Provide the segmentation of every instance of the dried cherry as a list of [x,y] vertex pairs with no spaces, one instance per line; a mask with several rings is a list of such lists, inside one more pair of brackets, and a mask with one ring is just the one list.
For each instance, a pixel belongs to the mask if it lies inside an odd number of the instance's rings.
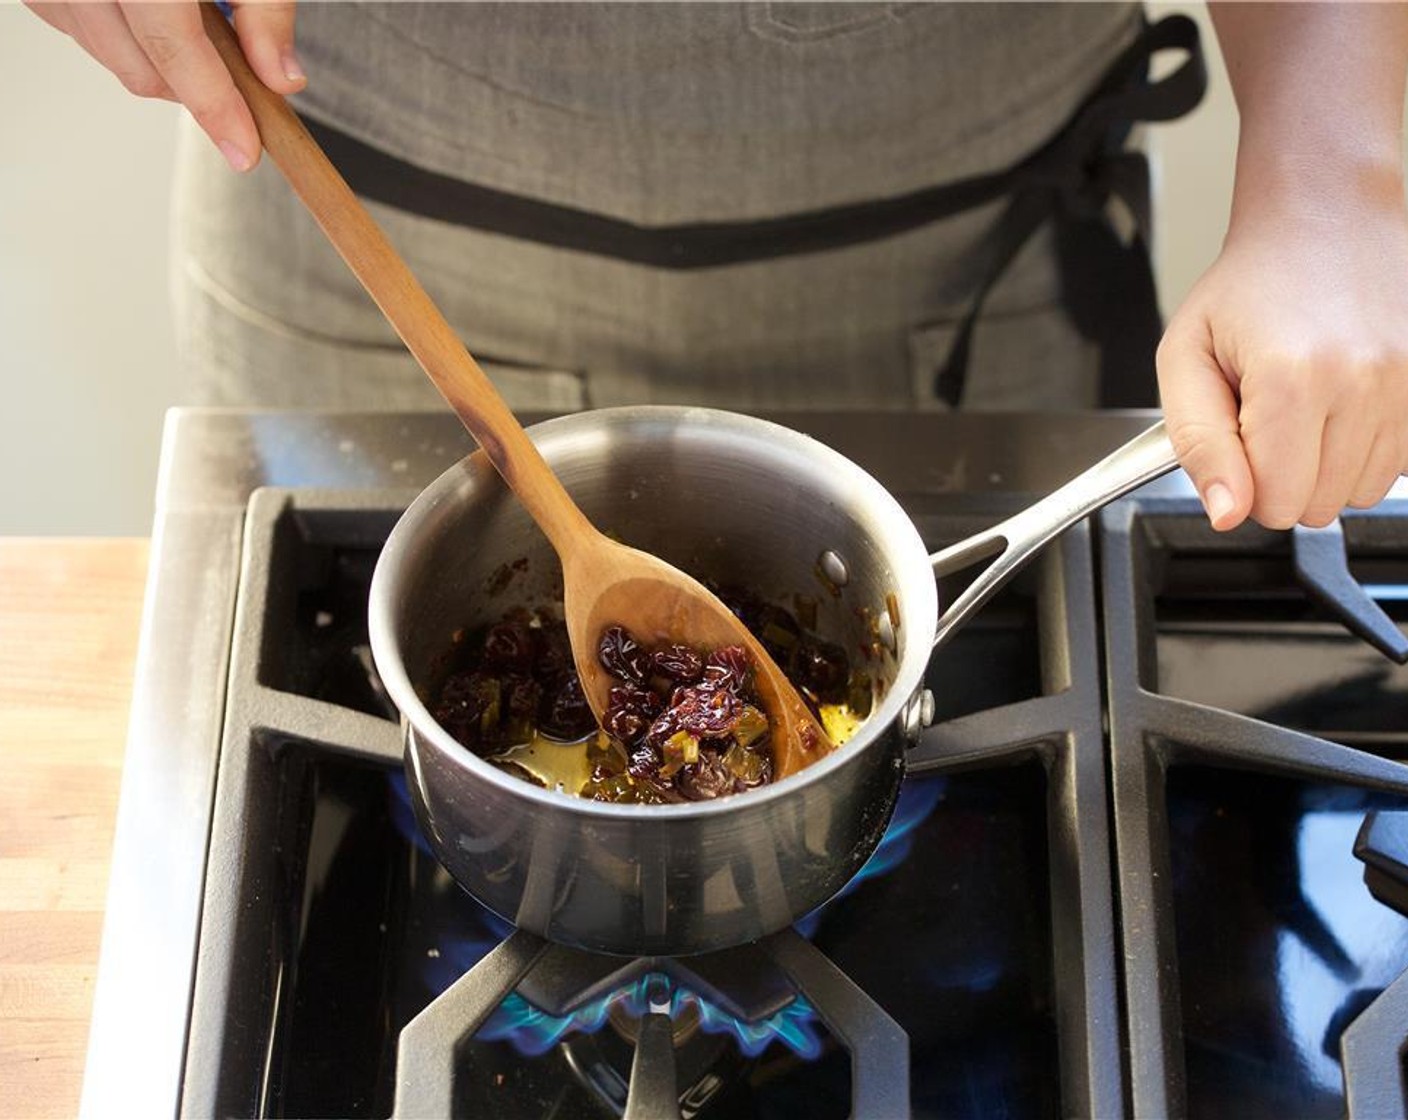
[[551,688],[546,691],[539,708],[539,729],[550,737],[567,741],[577,740],[591,733],[595,725],[595,719],[581,689],[580,681],[576,674],[568,672],[561,675]]
[[660,698],[652,691],[633,684],[616,685],[610,689],[608,707],[603,719],[603,730],[630,748],[645,734],[662,705]]
[[701,688],[709,690],[725,690],[738,696],[750,681],[751,663],[745,650],[738,646],[722,647],[710,654],[705,663]]
[[[535,784],[544,784],[535,773],[498,753],[531,740],[535,732],[588,752],[591,776],[580,791],[582,796],[610,802],[653,804],[714,799],[766,784],[773,776],[770,732],[748,653],[738,645],[704,652],[679,643],[649,650],[621,626],[608,627],[600,636],[596,657],[613,679],[600,737],[578,677],[565,625],[552,615],[518,612],[479,632],[477,639],[458,644],[454,654],[458,668],[445,677],[431,714],[453,737],[506,771]],[[847,703],[853,711],[868,710],[869,677],[862,671],[851,672],[845,650],[804,630],[791,613],[766,603],[747,590],[733,588],[719,594],[780,662],[809,703]]]
[[735,781],[733,776],[724,764],[721,756],[715,751],[702,751],[698,762],[682,769],[677,780],[677,785],[681,793],[690,800],[709,800],[734,792]]
[[657,774],[663,760],[661,752],[647,742],[641,744],[630,752],[627,769],[631,776],[635,778],[652,777]]
[[498,680],[482,672],[475,670],[452,675],[444,684],[439,702],[431,715],[457,740],[468,745],[474,745],[484,740],[488,729],[497,724],[501,690]]
[[554,681],[562,674],[568,672],[575,673],[575,664],[565,624],[559,621],[548,621],[543,624],[539,632],[537,647],[537,657],[533,667],[534,676],[543,681]]
[[726,689],[706,690],[699,688],[679,690],[685,694],[676,702],[672,702],[671,710],[679,729],[702,738],[717,738],[726,735],[736,724],[740,708],[739,702],[733,692]]
[[503,686],[503,698],[508,711],[513,716],[526,719],[536,718],[543,690],[541,685],[531,677],[506,677]]
[[704,671],[704,660],[697,651],[685,645],[673,644],[657,650],[651,655],[651,671],[653,675],[659,676],[676,685],[693,684],[699,680]]
[[536,645],[534,632],[526,623],[519,621],[504,621],[490,628],[484,639],[483,663],[486,668],[499,672],[521,674],[530,674],[535,659]]
[[645,684],[650,670],[650,656],[628,632],[619,625],[604,629],[599,642],[598,657],[600,663],[613,677],[636,684]]

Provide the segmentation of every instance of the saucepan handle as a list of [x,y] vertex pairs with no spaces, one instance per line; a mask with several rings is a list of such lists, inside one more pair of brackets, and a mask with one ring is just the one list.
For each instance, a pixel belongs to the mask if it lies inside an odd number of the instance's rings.
[[943,577],[991,556],[995,558],[940,615],[934,645],[940,646],[985,603],[1045,544],[1091,513],[1128,492],[1172,470],[1177,464],[1177,457],[1162,420],[1041,500],[993,527],[938,552],[930,557],[936,577]]

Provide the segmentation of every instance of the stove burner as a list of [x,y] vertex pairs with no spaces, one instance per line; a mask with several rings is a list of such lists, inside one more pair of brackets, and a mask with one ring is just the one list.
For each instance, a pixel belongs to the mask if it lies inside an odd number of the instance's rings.
[[[671,1019],[671,1041],[677,1050],[698,1033],[703,1018],[697,1000],[682,1002],[676,1010],[668,988],[663,1003],[658,1003],[652,996],[649,1000],[646,1014],[667,1014]],[[608,1023],[624,1041],[634,1046],[639,1040],[645,1015],[632,1005],[628,997],[615,1000],[609,1006]],[[668,985],[668,978],[651,973],[641,981],[646,984],[654,980],[664,980]]]
[[[662,1014],[651,1014],[639,1020],[634,1041],[628,1042],[611,1031],[577,1036],[563,1043],[563,1053],[574,1076],[609,1111],[623,1115],[632,1103],[650,1120],[673,1115],[689,1120],[710,1104],[726,1098],[730,1090],[748,1076],[755,1064],[721,1036],[696,1033],[682,1044],[665,1038],[663,1027],[671,1021]],[[641,1102],[640,1074],[651,1069],[653,1047],[663,1050],[667,1043],[673,1050],[673,1081],[662,1078],[664,1084],[657,1089],[660,1098],[651,1114]],[[668,1059],[655,1063],[669,1069]]]
[[[733,1038],[745,1056],[756,1057],[775,1041],[786,1045],[803,1059],[814,1059],[822,1052],[815,1011],[802,995],[793,995],[780,1011],[752,1022],[729,1011],[689,987],[674,985],[668,973],[648,971],[600,996],[559,1016],[545,1011],[517,992],[510,992],[476,1034],[481,1039],[510,1042],[521,1055],[536,1057],[548,1052],[567,1036],[576,1033],[595,1033],[609,1022],[631,1042],[642,1018],[652,1012],[668,1015],[672,1022],[677,1044],[696,1029]],[[651,1003],[650,989],[661,986],[666,990],[665,1004],[657,1007]],[[645,967],[639,961],[629,969]]]
[[[710,1005],[739,1004],[739,998],[726,990],[714,991],[701,972],[717,976],[734,971],[728,966],[744,953],[758,957],[785,976],[797,994],[788,1007],[808,1000],[851,1054],[854,1115],[907,1115],[909,1111],[909,1048],[906,1033],[821,953],[790,929],[744,949],[688,959],[650,959],[619,965],[619,961],[554,946],[519,929],[402,1029],[398,1050],[395,1116],[448,1115],[452,1110],[457,1055],[461,1041],[481,1030],[516,988],[542,967],[550,976],[577,977],[586,963],[593,961],[606,983],[625,973],[638,981],[630,1011],[644,1019],[636,1053],[649,1046],[651,1075],[641,1091],[656,1102],[663,1065],[671,1085],[677,1084],[674,1049],[664,1009],[674,1010],[687,999],[679,990],[686,985],[706,1027]],[[636,1086],[633,1076],[624,1112],[630,1117]],[[667,987],[676,993],[666,1005],[662,994]],[[639,1115],[652,1115],[638,1100]],[[604,1004],[599,1013],[602,1022],[609,1014]],[[708,1001],[691,993],[709,991]]]
[[[524,1057],[540,1057],[574,1034],[596,1032],[609,1021],[632,1040],[637,1028],[623,1029],[623,1024],[638,1023],[649,1010],[647,994],[652,984],[665,983],[668,1015],[678,1036],[687,1020],[706,1033],[733,1037],[744,1057],[758,1056],[777,1040],[805,1060],[815,1059],[823,1049],[815,1011],[805,998],[789,988],[770,992],[766,1003],[749,1007],[726,1007],[689,986],[671,986],[668,975],[650,969],[602,993],[587,988],[601,959],[577,953],[579,976],[564,986],[569,999],[550,994],[540,985],[509,993],[480,1028],[476,1037],[493,1041],[508,1041]],[[835,898],[797,923],[796,930],[811,938],[828,907],[866,881],[898,867],[910,853],[914,831],[942,800],[946,781],[941,777],[905,784],[890,825],[872,857]],[[423,972],[434,995],[439,995],[490,952],[496,942],[483,939],[446,938],[426,961]],[[388,774],[392,820],[401,834],[427,854],[433,854],[414,818],[404,772]],[[482,914],[491,936],[506,938],[513,928],[485,909]],[[563,959],[570,951],[560,950],[555,958]],[[717,984],[714,991],[728,991],[725,985]]]
[[[889,839],[847,894],[802,924],[817,937],[791,954],[783,937],[725,960],[641,961],[630,976],[555,950],[501,988],[491,963],[512,929],[468,898],[420,844],[405,794],[387,785],[403,766],[401,737],[367,668],[365,629],[352,603],[364,597],[377,548],[396,512],[365,499],[264,490],[250,504],[205,882],[230,886],[206,893],[180,1108],[187,1114],[388,1115],[403,1075],[421,1085],[427,1068],[446,1075],[435,1102],[402,1106],[433,1114],[586,1116],[632,1105],[649,1116],[669,1085],[679,1112],[748,1117],[800,1115],[829,1120],[846,1112],[931,1115],[1117,1114],[1120,1097],[1119,1020],[1102,1012],[1116,1004],[1089,534],[1082,526],[1015,583],[930,666],[947,719],[910,754],[910,777]],[[558,1032],[559,1023],[654,970],[699,999],[643,1014],[635,1052],[604,1017],[597,1029]],[[511,992],[556,1041],[538,1059],[476,1030],[514,1010]],[[925,514],[920,529],[934,547],[977,528],[982,511]],[[459,1041],[425,1061],[410,1052],[429,1027],[407,1028],[438,993],[430,1039]],[[677,1048],[670,1016],[701,1008],[701,1026]],[[457,990],[498,992],[470,1019]],[[735,1021],[718,1034],[704,1029],[704,1003]],[[763,1023],[775,1046],[736,1031]],[[556,985],[559,970],[585,983]],[[626,1098],[599,1089],[621,1081]]]

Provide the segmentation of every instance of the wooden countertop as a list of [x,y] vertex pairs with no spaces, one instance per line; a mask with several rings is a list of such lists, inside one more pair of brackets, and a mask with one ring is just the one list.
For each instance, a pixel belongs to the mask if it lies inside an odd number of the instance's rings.
[[94,986],[148,555],[148,542],[134,539],[0,539],[0,1117],[72,1117],[78,1109]]

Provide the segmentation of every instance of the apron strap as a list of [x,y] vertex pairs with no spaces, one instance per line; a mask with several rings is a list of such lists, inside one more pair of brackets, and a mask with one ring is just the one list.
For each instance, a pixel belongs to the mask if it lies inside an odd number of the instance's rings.
[[[935,396],[956,408],[962,404],[974,328],[991,290],[1032,235],[1049,220],[1054,220],[1064,301],[1080,333],[1098,343],[1101,353],[1101,403],[1103,407],[1147,407],[1158,403],[1153,357],[1162,328],[1147,248],[1150,239],[1151,215],[1148,165],[1142,153],[1122,150],[1132,124],[1175,119],[1199,104],[1208,82],[1196,23],[1178,14],[1150,26],[1127,48],[1066,126],[1041,150],[1015,170],[1014,195],[989,238],[979,280],[946,361],[934,379]],[[1136,233],[1128,245],[1122,244],[1104,211],[1112,196],[1123,202],[1134,221]],[[1148,65],[1156,53],[1167,50],[1182,50],[1187,56],[1175,70],[1155,83],[1147,80]]]

